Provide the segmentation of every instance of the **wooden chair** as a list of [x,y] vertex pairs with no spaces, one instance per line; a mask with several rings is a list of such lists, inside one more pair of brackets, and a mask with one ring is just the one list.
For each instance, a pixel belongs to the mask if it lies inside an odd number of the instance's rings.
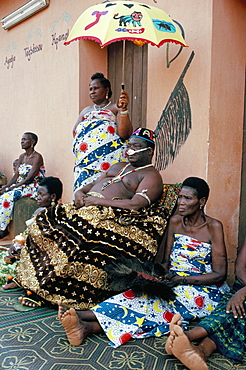
[[15,236],[22,232],[26,229],[26,225],[25,221],[31,218],[34,212],[38,207],[36,200],[33,199],[29,197],[25,197],[18,199],[15,203],[13,213],[13,236]]

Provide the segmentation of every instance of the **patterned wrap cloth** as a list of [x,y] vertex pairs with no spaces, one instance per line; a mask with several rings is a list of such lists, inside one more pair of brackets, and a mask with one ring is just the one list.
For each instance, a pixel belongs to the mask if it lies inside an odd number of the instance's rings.
[[[12,219],[12,216],[14,204],[19,198],[26,197],[30,197],[37,200],[37,190],[39,182],[44,178],[45,174],[45,169],[43,165],[40,170],[33,180],[33,182],[27,185],[23,185],[12,190],[6,192],[0,196],[0,230],[5,230]],[[19,175],[17,180],[15,184],[16,184],[24,180],[27,176],[32,168],[32,165],[25,164],[21,164],[18,169]]]
[[88,112],[83,116],[83,120],[79,123],[76,129],[73,145],[73,151],[75,156],[74,179],[74,192],[91,182],[96,180],[103,172],[108,170],[114,163],[126,161],[124,153],[126,149],[126,145],[127,141],[123,141],[118,135],[115,115],[109,109],[102,109]]
[[175,185],[165,189],[167,196],[149,207],[136,211],[100,206],[89,206],[76,209],[72,203],[54,206],[43,211],[37,215],[35,220],[28,228],[28,236],[26,246],[22,248],[20,261],[17,267],[17,274],[23,287],[32,291],[51,304],[57,304],[60,299],[70,307],[78,309],[89,309],[99,302],[113,295],[108,286],[106,273],[104,266],[121,255],[127,258],[135,257],[142,261],[153,260],[157,252],[158,244],[161,239],[174,206],[180,187]]
[[[151,298],[146,295],[136,298],[132,290],[116,295],[101,303],[92,309],[104,331],[110,340],[110,344],[116,348],[127,341],[131,338],[144,338],[152,336],[161,337],[169,332],[169,324],[172,318],[175,313],[181,313],[183,326],[185,328],[192,319],[205,317],[211,313],[217,305],[224,293],[230,289],[226,282],[221,286],[214,285],[207,286],[189,285],[180,285],[173,288],[176,297],[174,300],[166,301],[160,298]],[[197,240],[186,235],[175,234],[172,248],[170,256],[170,270],[175,272],[181,276],[198,275],[212,272],[211,245]]]
[[[245,349],[246,331],[246,318],[234,318],[233,313],[227,314],[226,311],[226,306],[230,298],[240,289],[245,286],[236,280],[232,289],[230,292],[225,293],[221,300],[214,311],[207,317],[200,321],[200,322],[197,326],[203,327],[208,333],[209,338],[211,338],[216,344],[219,351],[225,356],[237,362],[241,362],[243,359]],[[246,302],[244,302],[245,310],[246,308]]]

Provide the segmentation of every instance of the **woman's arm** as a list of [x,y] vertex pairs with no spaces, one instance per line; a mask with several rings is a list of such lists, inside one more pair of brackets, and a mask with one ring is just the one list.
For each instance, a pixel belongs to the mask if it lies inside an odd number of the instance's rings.
[[6,185],[3,186],[0,191],[0,194],[2,194],[6,191],[9,190],[9,187],[16,182],[16,181],[18,177],[18,169],[16,172]]
[[15,184],[11,186],[11,189],[13,189],[23,185],[27,185],[33,182],[34,179],[40,170],[40,168],[43,164],[43,160],[42,155],[36,152],[36,154],[33,160],[32,168],[31,169],[26,178],[22,181]]
[[179,223],[180,218],[181,217],[176,215],[171,217],[169,223],[167,231],[166,244],[164,250],[164,255],[162,265],[164,268],[167,273],[169,270],[169,265],[170,255],[172,247],[174,240],[175,229],[178,223]]
[[116,114],[117,116],[117,127],[118,135],[124,140],[128,139],[131,135],[133,131],[132,123],[131,122],[127,108],[127,107],[129,103],[129,99],[128,95],[126,91],[121,91],[121,94],[119,99],[116,104],[117,108]]
[[246,236],[243,243],[243,244],[238,253],[238,255],[235,264],[235,274],[241,283],[245,285],[246,287]]
[[246,311],[244,306],[244,302],[246,299],[246,236],[245,238],[243,244],[238,253],[238,255],[235,264],[235,274],[239,281],[245,286],[235,293],[232,298],[228,301],[226,309],[226,312],[229,313],[232,311],[235,318],[239,317],[241,318],[246,315]]
[[[227,274],[227,256],[224,238],[223,226],[221,222],[216,220],[211,220],[211,223],[209,223],[209,229],[211,234],[212,254],[212,272],[207,274],[201,275],[199,277],[199,282],[201,285],[206,284],[208,285],[213,284],[219,284],[224,282],[226,278]],[[193,284],[197,284],[196,282]]]

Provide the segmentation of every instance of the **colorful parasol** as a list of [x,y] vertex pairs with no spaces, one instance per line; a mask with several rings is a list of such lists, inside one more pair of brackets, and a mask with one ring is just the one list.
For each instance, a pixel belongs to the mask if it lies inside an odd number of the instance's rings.
[[[82,13],[72,28],[70,33],[64,44],[67,45],[76,40],[83,39],[93,40],[97,42],[103,47],[117,41],[127,40],[131,41],[140,46],[146,43],[159,47],[165,43],[173,42],[183,47],[187,46],[175,22],[162,10],[147,4],[130,1],[109,1],[89,7]],[[124,82],[125,43],[123,41],[123,54],[122,77]]]
[[93,40],[99,43],[101,47],[107,46],[111,43],[122,40],[130,40],[138,45],[142,45],[146,43],[159,47],[167,42],[173,42],[183,46],[187,46],[175,22],[162,10],[146,4],[132,1],[115,1],[113,2],[106,2],[92,6],[85,10],[80,16],[74,25],[65,43],[68,44],[74,40],[83,39]]

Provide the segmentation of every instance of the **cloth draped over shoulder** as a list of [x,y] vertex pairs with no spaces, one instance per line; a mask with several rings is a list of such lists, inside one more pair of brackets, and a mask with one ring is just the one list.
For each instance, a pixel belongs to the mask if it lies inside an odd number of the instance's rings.
[[175,185],[165,189],[165,200],[162,199],[149,207],[137,211],[101,206],[89,206],[76,209],[72,203],[58,205],[47,209],[38,214],[35,220],[28,229],[28,236],[26,246],[22,249],[20,261],[17,268],[18,277],[23,287],[32,291],[51,304],[57,304],[60,299],[70,307],[84,310],[92,307],[113,294],[107,283],[107,275],[104,266],[113,260],[117,260],[117,256],[122,255],[127,258],[137,258],[141,261],[153,260],[157,252],[158,245],[166,228],[167,222],[173,209],[180,187]]
[[[39,182],[45,177],[45,168],[43,165],[34,179],[32,183],[22,185],[6,192],[0,196],[0,230],[5,230],[8,225],[12,219],[12,215],[14,204],[19,198],[26,197],[30,197],[37,200],[37,190]],[[32,169],[32,165],[26,164],[21,164],[18,169],[19,175],[15,184],[15,185],[19,183],[25,179],[28,175],[31,169]]]
[[126,161],[125,153],[127,141],[122,140],[117,133],[116,117],[109,109],[100,109],[91,111],[85,114],[81,121],[76,128],[73,145],[73,150],[75,158],[74,177],[74,191],[77,190],[91,182],[96,180],[102,173],[110,168],[112,164],[119,162]]

